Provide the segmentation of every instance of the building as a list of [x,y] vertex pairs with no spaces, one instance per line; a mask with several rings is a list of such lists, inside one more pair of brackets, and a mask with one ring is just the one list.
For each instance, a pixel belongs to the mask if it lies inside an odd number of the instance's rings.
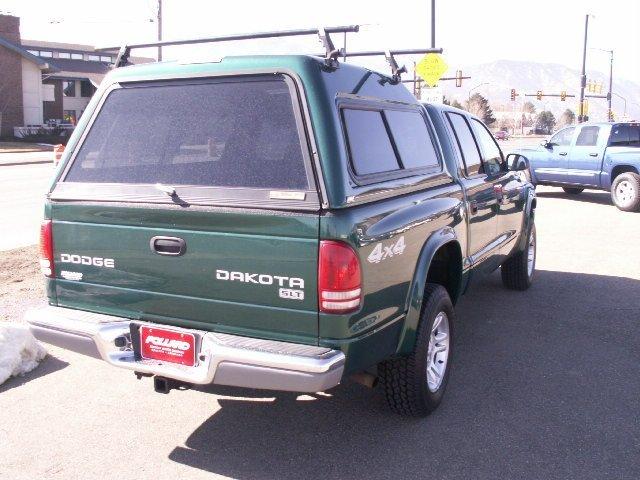
[[[10,136],[21,133],[24,127],[40,127],[53,124],[75,124],[82,114],[91,97],[116,58],[117,51],[97,52],[93,46],[21,39],[20,33],[20,18],[8,15],[0,15],[0,136]],[[141,63],[151,61],[151,59],[133,58],[132,63]]]

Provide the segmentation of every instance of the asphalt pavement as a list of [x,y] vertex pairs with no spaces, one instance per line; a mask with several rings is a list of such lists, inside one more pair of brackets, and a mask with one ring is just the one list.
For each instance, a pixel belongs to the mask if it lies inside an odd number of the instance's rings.
[[164,478],[313,479],[317,478],[544,479],[640,479],[640,213],[624,213],[612,206],[607,192],[585,192],[576,196],[565,195],[560,189],[539,187],[537,271],[533,286],[526,293],[504,290],[498,273],[474,287],[457,305],[456,341],[452,375],[443,405],[426,419],[405,419],[388,412],[379,391],[348,382],[324,394],[306,395],[252,391],[216,387],[205,391],[173,391],[166,396],[153,392],[151,379],[136,380],[131,372],[49,346],[50,355],[36,371],[0,385],[0,479]]

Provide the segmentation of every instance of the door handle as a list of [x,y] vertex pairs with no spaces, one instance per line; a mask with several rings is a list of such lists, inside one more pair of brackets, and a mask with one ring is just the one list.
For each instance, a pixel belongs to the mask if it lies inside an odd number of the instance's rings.
[[469,205],[471,214],[474,215],[478,213],[478,205],[477,201],[473,200],[475,201],[471,201]]
[[567,154],[567,152],[559,152],[559,155],[562,156],[566,156]]
[[597,157],[598,155],[598,153],[597,153],[591,152],[593,153],[589,153],[589,156],[593,157]]
[[185,253],[186,249],[186,242],[182,238],[161,236],[156,236],[151,238],[150,243],[150,248],[153,252],[161,255],[174,256],[179,256]]

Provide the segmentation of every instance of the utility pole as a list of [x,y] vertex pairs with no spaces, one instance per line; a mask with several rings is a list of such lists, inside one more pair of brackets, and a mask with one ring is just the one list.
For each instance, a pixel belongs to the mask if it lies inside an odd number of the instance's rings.
[[609,121],[613,121],[612,103],[612,83],[613,61],[613,50],[609,50],[610,56],[610,70],[609,87],[609,91],[607,96],[608,98],[608,119]]
[[432,48],[436,48],[435,34],[435,4],[436,0],[431,0],[431,46]]
[[[158,42],[162,41],[162,0],[158,0],[157,13],[157,22]],[[158,51],[157,55],[159,63],[161,60],[162,62],[162,47],[158,47]]]
[[585,116],[583,111],[584,107],[584,98],[586,83],[586,63],[587,43],[588,29],[589,13],[585,17],[584,47],[583,48],[582,70],[581,72],[580,101],[579,108],[578,123],[581,123],[585,121]]

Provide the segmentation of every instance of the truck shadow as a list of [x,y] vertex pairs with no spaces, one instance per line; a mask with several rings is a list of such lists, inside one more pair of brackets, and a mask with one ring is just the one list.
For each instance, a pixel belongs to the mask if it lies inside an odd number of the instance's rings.
[[578,194],[568,194],[561,190],[556,191],[537,191],[535,196],[542,198],[549,198],[569,200],[604,205],[609,205],[615,208],[612,202],[610,193],[602,191],[590,190],[586,190]]
[[171,460],[205,471],[241,479],[274,478],[491,478],[570,478],[639,477],[639,435],[637,413],[640,408],[640,280],[625,278],[539,270],[534,285],[527,293],[502,290],[499,273],[490,276],[459,302],[456,330],[456,356],[447,395],[439,410],[426,419],[406,419],[388,412],[379,389],[371,390],[349,382],[325,394],[301,396],[295,394],[251,391],[215,387],[214,392],[228,397],[219,399],[220,409],[169,454]]
[[13,388],[19,387],[33,380],[47,375],[53,373],[66,367],[69,365],[68,363],[48,354],[47,355],[34,370],[31,371],[22,376],[14,377],[9,378],[6,382],[0,385],[0,394]]

